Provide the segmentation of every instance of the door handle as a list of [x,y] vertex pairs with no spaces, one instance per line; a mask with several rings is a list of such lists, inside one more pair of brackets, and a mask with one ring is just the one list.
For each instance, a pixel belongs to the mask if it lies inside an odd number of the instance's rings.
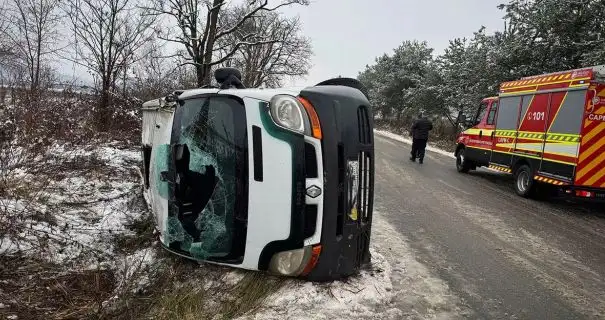
[[482,130],[480,130],[479,137],[480,138],[482,138]]

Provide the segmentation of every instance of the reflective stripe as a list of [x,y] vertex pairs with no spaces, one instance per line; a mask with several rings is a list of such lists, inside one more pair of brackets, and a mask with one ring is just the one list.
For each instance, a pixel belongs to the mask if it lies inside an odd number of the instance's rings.
[[550,184],[562,186],[560,185],[568,185],[565,182],[557,180],[536,175],[535,177],[534,175],[534,180]]

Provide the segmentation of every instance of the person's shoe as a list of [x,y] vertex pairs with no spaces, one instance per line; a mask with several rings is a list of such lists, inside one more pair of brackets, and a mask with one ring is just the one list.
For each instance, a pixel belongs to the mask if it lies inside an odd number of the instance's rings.
[[419,164],[423,164],[423,159],[419,159]]
[[411,157],[409,159],[410,161],[414,162],[417,160],[415,158]]

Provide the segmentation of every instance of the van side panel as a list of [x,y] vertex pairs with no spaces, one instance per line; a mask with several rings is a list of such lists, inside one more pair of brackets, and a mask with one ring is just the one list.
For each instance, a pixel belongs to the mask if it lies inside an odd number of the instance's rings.
[[578,165],[575,180],[575,185],[584,187],[605,188],[605,84],[601,83],[593,83],[589,88],[589,92],[583,117],[582,132],[582,137],[580,145],[580,153],[578,159]]
[[[149,162],[149,188],[145,191],[151,206],[152,211],[154,215],[158,229],[162,232],[166,229],[165,223],[168,211],[168,182],[161,180],[161,172],[168,170],[168,158],[170,147],[170,141],[172,125],[174,114],[173,110],[169,109],[158,109],[151,111],[144,111],[143,114],[144,127],[143,125],[144,139],[143,143],[148,147],[151,147]],[[163,237],[159,237],[163,241]]]
[[573,90],[565,92],[556,92],[551,94],[551,99],[548,118],[548,128],[546,132],[542,164],[540,168],[541,172],[553,175],[560,178],[563,178],[571,182],[574,176],[578,153],[580,128],[582,123],[583,108],[586,95],[586,90]]

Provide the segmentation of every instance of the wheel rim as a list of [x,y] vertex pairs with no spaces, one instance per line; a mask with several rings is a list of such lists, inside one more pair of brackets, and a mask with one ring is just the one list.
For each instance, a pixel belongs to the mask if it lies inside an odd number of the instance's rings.
[[517,186],[520,192],[524,193],[528,191],[530,181],[528,172],[526,171],[522,171],[518,174],[517,179]]
[[460,151],[458,154],[457,160],[457,164],[458,168],[462,168],[462,165],[464,161],[464,151]]

